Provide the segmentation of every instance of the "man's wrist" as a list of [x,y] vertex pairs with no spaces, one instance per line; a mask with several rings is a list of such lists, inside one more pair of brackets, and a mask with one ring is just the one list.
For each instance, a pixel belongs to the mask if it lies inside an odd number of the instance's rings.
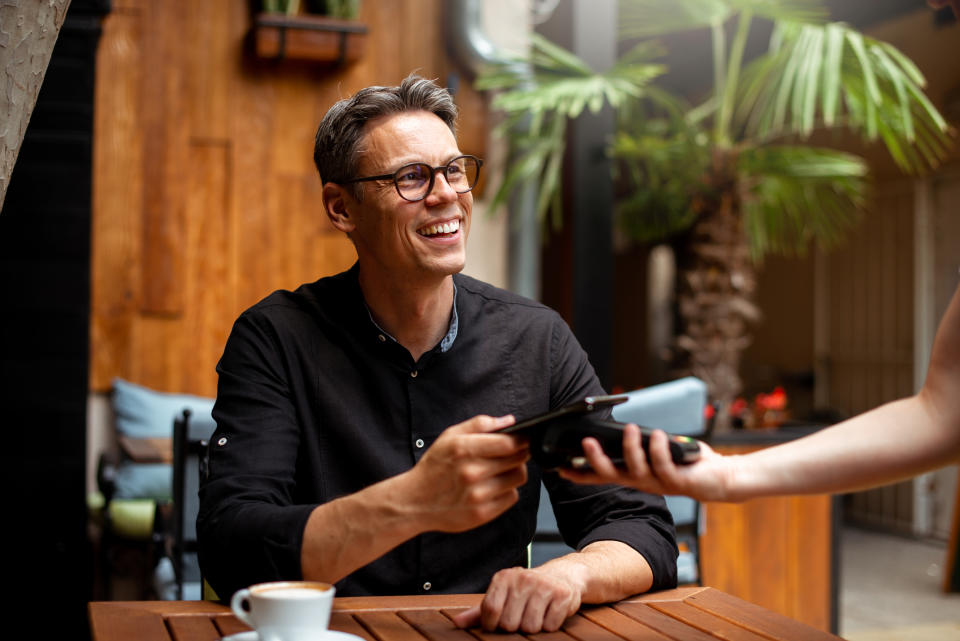
[[580,559],[580,552],[575,552],[551,560],[531,570],[551,577],[556,580],[562,581],[578,594],[581,601],[587,592],[591,573],[591,569],[587,563]]

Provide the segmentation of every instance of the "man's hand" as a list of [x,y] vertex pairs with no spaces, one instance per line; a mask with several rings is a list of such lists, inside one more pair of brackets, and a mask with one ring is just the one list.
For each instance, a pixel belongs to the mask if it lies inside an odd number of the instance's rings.
[[514,568],[502,570],[494,575],[481,604],[456,615],[452,621],[459,627],[463,628],[481,625],[487,631],[499,629],[511,632],[519,630],[527,634],[558,630],[567,618],[575,613],[583,603],[604,603],[614,601],[649,590],[653,583],[653,574],[647,561],[631,547],[619,541],[603,540],[591,543],[581,550],[549,561],[543,565],[532,569]]
[[515,568],[504,569],[495,574],[480,606],[473,607],[455,616],[453,622],[460,628],[473,627],[479,624],[487,631],[499,629],[511,632],[519,630],[525,633],[550,632],[558,630],[567,618],[579,609],[584,589],[582,582],[566,573],[553,572],[545,565],[535,569]]
[[563,469],[559,471],[561,477],[576,482],[590,484],[616,483],[654,494],[687,495],[703,501],[724,501],[737,500],[728,490],[732,485],[731,480],[736,471],[735,466],[736,457],[727,457],[716,453],[705,443],[700,442],[700,457],[698,461],[688,465],[676,465],[671,459],[667,435],[661,430],[655,430],[650,439],[650,463],[642,450],[640,431],[634,424],[628,424],[624,430],[623,444],[625,468],[617,467],[604,453],[598,441],[591,437],[585,438],[582,443],[585,455],[592,469],[588,471]]
[[530,458],[526,442],[510,435],[489,433],[514,423],[514,418],[510,416],[496,418],[480,415],[446,429],[432,445],[416,465],[407,474],[410,504],[431,530],[450,532],[465,531],[491,521],[515,504],[519,497],[517,489],[527,481],[526,461]]

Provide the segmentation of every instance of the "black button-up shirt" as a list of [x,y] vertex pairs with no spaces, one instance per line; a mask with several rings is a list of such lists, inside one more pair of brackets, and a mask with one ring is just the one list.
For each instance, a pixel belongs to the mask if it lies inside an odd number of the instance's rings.
[[[563,320],[549,308],[465,276],[455,275],[457,332],[415,362],[408,351],[375,326],[365,305],[354,269],[289,291],[277,291],[245,312],[237,319],[218,366],[219,382],[208,479],[201,486],[198,531],[202,572],[222,598],[254,582],[301,578],[300,555],[303,532],[309,513],[319,505],[410,469],[445,428],[481,413],[496,416],[513,413],[519,420],[603,392],[587,358]],[[497,519],[464,533],[429,532],[411,539],[336,583],[339,596],[413,594],[424,591],[455,593],[483,592],[496,570],[527,564],[526,550],[535,530],[541,471],[531,461],[528,483],[519,489],[520,501]],[[579,549],[596,540],[622,540],[643,555],[653,569],[655,589],[676,585],[676,550],[672,520],[661,497],[613,486],[577,486],[547,472],[542,478],[550,493],[559,528],[568,544]]]

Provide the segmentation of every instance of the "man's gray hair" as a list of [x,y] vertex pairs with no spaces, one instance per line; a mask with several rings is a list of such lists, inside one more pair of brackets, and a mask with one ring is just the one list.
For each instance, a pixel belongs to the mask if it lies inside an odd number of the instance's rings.
[[[449,92],[430,80],[411,73],[396,87],[374,86],[362,89],[348,99],[340,100],[330,108],[319,125],[315,138],[314,161],[323,183],[347,180],[356,177],[365,124],[378,117],[401,112],[422,110],[435,114],[455,133],[457,108]],[[352,184],[354,196],[359,199],[362,193],[360,184]]]

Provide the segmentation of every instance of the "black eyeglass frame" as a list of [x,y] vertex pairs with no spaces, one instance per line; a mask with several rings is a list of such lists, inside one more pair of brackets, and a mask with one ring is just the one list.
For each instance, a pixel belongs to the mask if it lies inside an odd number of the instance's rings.
[[[337,181],[330,181],[342,184],[349,184],[359,182],[382,180],[389,180],[393,182],[398,195],[409,202],[418,202],[425,199],[432,191],[434,186],[437,172],[444,171],[446,181],[446,171],[457,161],[465,158],[469,158],[476,162],[477,168],[473,183],[466,189],[462,191],[454,190],[459,194],[468,193],[474,188],[479,180],[480,172],[484,160],[469,154],[464,154],[453,158],[447,165],[432,167],[424,162],[409,163],[401,167],[391,174],[376,175]],[[398,177],[404,170],[415,166],[425,166],[429,168],[430,179],[426,190],[420,198],[409,198],[402,193],[398,181]]]

